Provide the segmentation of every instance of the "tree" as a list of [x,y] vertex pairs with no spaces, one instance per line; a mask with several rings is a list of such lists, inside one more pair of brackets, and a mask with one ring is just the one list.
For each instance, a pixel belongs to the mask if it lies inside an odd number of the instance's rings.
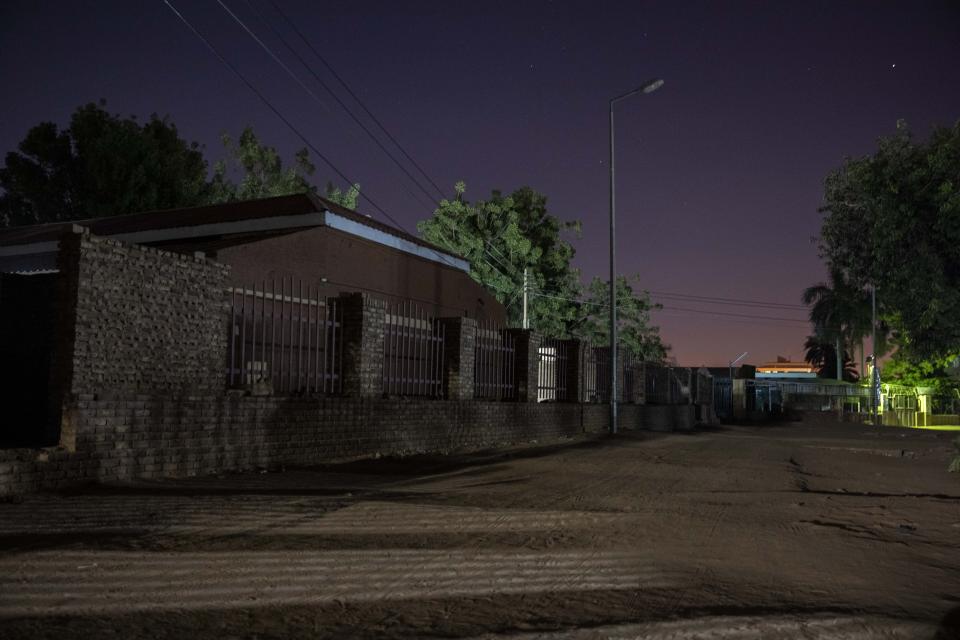
[[465,186],[460,181],[456,187],[456,197],[452,200],[443,199],[432,217],[417,224],[418,228],[425,239],[462,256],[471,263],[471,276],[507,307],[509,322],[515,326],[521,321],[524,269],[528,269],[532,292],[536,294],[529,297],[530,326],[542,333],[556,337],[569,337],[568,326],[578,320],[580,313],[577,301],[581,290],[578,271],[570,266],[575,249],[560,236],[563,231],[578,230],[581,223],[574,221],[562,221],[547,212],[547,197],[525,186],[504,197],[500,191],[493,191],[490,199],[471,203],[464,198]]
[[[659,335],[659,327],[651,325],[650,310],[662,308],[662,305],[652,303],[648,292],[636,293],[630,285],[630,279],[620,275],[617,279],[617,324],[618,344],[645,360],[652,362],[661,362],[665,360],[670,347],[663,343]],[[577,337],[598,345],[609,344],[609,301],[610,291],[608,282],[595,277],[587,287],[585,300],[581,307],[582,321],[570,331]],[[640,276],[634,276],[633,280],[638,280]]]
[[943,356],[960,349],[960,121],[951,128],[936,128],[926,142],[916,143],[902,121],[893,136],[880,139],[876,154],[847,161],[826,179],[824,217],[820,240],[821,253],[832,270],[841,271],[855,288],[876,284],[886,318],[897,336],[900,356],[915,362]]
[[335,186],[332,182],[328,182],[326,189],[326,198],[332,202],[351,210],[356,210],[360,191],[360,183],[353,183],[346,191],[341,191],[339,187]]
[[[471,203],[465,199],[465,185],[459,181],[455,186],[456,195],[453,200],[443,200],[432,217],[419,223],[418,228],[425,239],[465,257],[471,264],[471,276],[507,307],[509,324],[517,326],[521,323],[524,274],[526,268],[530,287],[528,310],[531,328],[547,336],[559,338],[580,338],[604,345],[608,340],[609,287],[605,281],[595,278],[584,293],[579,271],[570,264],[576,250],[560,235],[566,231],[579,231],[581,222],[560,220],[548,213],[547,198],[528,187],[523,187],[506,196],[495,190],[489,200]],[[663,360],[669,347],[661,343],[657,327],[650,325],[649,311],[655,307],[647,295],[634,292],[627,278],[621,277],[617,281],[619,342],[649,360]]]
[[[847,351],[843,351],[841,358],[837,359],[836,343],[832,338],[815,335],[807,336],[804,344],[805,354],[805,359],[817,372],[819,377],[854,382],[860,381],[860,376],[855,367],[852,359]],[[842,372],[842,378],[837,375],[837,362],[841,362]]]
[[135,117],[125,118],[105,111],[105,102],[80,106],[73,112],[68,128],[61,130],[53,122],[42,122],[29,130],[15,151],[6,154],[5,164],[0,170],[0,226],[8,226],[63,221],[201,204],[208,198],[207,163],[198,144],[180,139],[176,126],[167,118],[153,114],[142,126]]
[[[315,171],[314,165],[310,162],[308,149],[304,148],[296,152],[292,166],[285,168],[276,148],[260,143],[252,127],[246,126],[235,143],[228,134],[222,134],[222,142],[228,154],[228,160],[218,161],[214,166],[210,200],[214,203],[247,200],[301,193],[316,193],[317,188],[307,180]],[[233,183],[229,176],[231,169],[240,172],[240,183]]]
[[[832,351],[837,359],[831,370],[836,374],[841,367],[839,360],[840,354],[852,349],[856,344],[860,342],[861,358],[861,372],[863,368],[863,339],[873,333],[872,304],[870,293],[851,284],[842,271],[831,269],[829,283],[822,282],[805,289],[801,297],[804,304],[810,306],[809,317],[819,340],[833,342],[834,346]],[[876,351],[879,356],[886,352],[886,338],[888,330],[886,325],[878,322]]]
[[956,389],[960,389],[960,351],[943,356],[918,361],[908,359],[898,352],[886,364],[883,368],[883,381],[912,386],[931,387],[935,389],[936,393],[949,395],[954,394]]

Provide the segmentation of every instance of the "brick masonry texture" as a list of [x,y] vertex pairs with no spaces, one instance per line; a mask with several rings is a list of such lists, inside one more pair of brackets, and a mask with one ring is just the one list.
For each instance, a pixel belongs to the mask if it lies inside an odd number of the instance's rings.
[[203,258],[171,253],[96,237],[84,232],[69,234],[62,242],[61,269],[67,276],[67,308],[76,312],[72,339],[72,378],[69,389],[72,394],[177,393],[202,393],[224,388],[228,322],[225,289],[229,268]]
[[[0,496],[80,484],[196,475],[226,471],[303,465],[368,456],[464,451],[607,431],[609,406],[576,402],[536,403],[539,336],[527,330],[509,330],[516,337],[518,402],[473,401],[473,367],[476,324],[471,320],[439,320],[447,325],[446,383],[450,399],[383,398],[385,302],[368,294],[346,293],[339,295],[343,316],[344,397],[255,397],[226,391],[225,369],[228,340],[227,267],[207,260],[98,238],[80,230],[63,238],[60,259],[60,304],[53,370],[63,376],[51,385],[63,391],[60,447],[0,450]],[[686,430],[694,425],[695,405],[620,405],[621,429]],[[581,346],[571,343],[575,363]]]
[[344,377],[343,390],[346,395],[378,396],[383,393],[383,377],[386,304],[383,300],[362,292],[344,292],[338,298],[342,310],[343,330],[343,373]]
[[444,327],[444,354],[443,373],[444,391],[445,397],[452,399],[472,399],[474,395],[475,371],[475,348],[477,333],[477,323],[473,318],[442,318],[438,320]]
[[[17,449],[0,451],[0,495],[20,494],[43,489],[54,489],[85,483],[188,476],[231,470],[311,465],[321,462],[375,455],[406,455],[430,452],[466,451],[536,440],[551,440],[586,433],[602,433],[608,428],[608,406],[600,404],[452,401],[393,398],[286,398],[221,395],[175,399],[143,396],[122,400],[96,400],[84,396],[67,410],[76,430],[77,452],[71,453],[62,448],[42,450]],[[693,424],[693,406],[620,405],[621,428],[667,430]]]

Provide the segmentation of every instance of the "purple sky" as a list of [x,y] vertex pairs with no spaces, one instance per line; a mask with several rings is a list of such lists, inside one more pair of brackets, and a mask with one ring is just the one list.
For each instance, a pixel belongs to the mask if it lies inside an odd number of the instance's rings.
[[[667,82],[658,93],[629,99],[617,106],[618,271],[640,274],[642,287],[659,292],[797,304],[803,288],[825,277],[812,237],[819,232],[823,177],[846,157],[865,154],[903,118],[919,136],[960,118],[960,2],[543,2],[304,2],[277,0],[319,50],[447,194],[456,180],[465,179],[471,199],[528,185],[549,195],[552,214],[585,221],[576,261],[588,279],[608,269],[607,99],[656,76]],[[30,127],[43,119],[63,123],[78,104],[105,98],[111,111],[126,114],[169,114],[185,137],[203,142],[212,160],[222,156],[218,134],[252,124],[262,140],[280,148],[288,159],[303,144],[186,29],[161,1],[31,2],[0,3],[0,87],[0,151],[12,150]],[[170,0],[345,173],[409,229],[432,211],[407,180],[256,20],[245,0],[225,0],[322,98],[327,108],[315,104],[214,1]],[[722,364],[746,349],[755,364],[782,355],[800,359],[807,325],[768,318],[805,318],[803,309],[747,307],[662,299],[668,308],[655,316],[680,365]],[[250,0],[294,44],[296,39],[264,0]],[[320,185],[335,173],[316,159]],[[754,318],[697,313],[688,309],[750,315]],[[333,79],[301,48],[327,83]]]

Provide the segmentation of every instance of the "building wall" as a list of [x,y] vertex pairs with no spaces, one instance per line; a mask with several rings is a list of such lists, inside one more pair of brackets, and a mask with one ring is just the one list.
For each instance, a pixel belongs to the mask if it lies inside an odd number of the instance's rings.
[[[225,396],[221,395],[174,399],[145,396],[111,400],[82,396],[65,412],[76,433],[76,453],[61,449],[34,450],[30,449],[0,450],[0,496],[91,482],[123,481],[138,478],[180,477],[223,471],[305,465],[372,455],[390,456],[478,449],[522,442],[555,440],[584,433],[602,433],[608,429],[608,406],[571,403],[535,403],[456,401],[341,397],[296,398]],[[673,406],[621,405],[620,422],[623,431],[644,428],[668,430],[693,426],[693,405]]]
[[72,375],[65,387],[72,394],[183,393],[200,393],[224,389],[227,337],[227,312],[225,290],[229,268],[200,257],[177,254],[101,238],[83,232],[68,234],[61,243],[60,265],[66,281],[66,299],[61,302],[68,320],[61,329],[64,345]]
[[248,286],[285,278],[300,279],[306,285],[319,287],[321,296],[334,296],[340,292],[361,290],[379,295],[390,302],[413,301],[434,317],[467,317],[504,323],[506,318],[504,307],[465,272],[348,234],[335,229],[319,227],[222,248],[216,252],[216,260],[231,266],[230,282],[236,286]]

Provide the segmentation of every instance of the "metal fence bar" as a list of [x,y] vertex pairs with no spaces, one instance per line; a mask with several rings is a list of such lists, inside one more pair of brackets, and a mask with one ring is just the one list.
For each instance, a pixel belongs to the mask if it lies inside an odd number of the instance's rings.
[[426,310],[408,301],[400,301],[387,307],[384,332],[384,351],[383,380],[384,392],[390,395],[400,395],[426,397],[441,397],[443,393],[442,373],[444,328]]
[[329,303],[319,299],[321,287],[282,277],[278,291],[276,280],[271,280],[269,290],[266,279],[249,287],[227,289],[230,306],[229,344],[226,380],[229,387],[238,388],[267,382],[274,393],[325,393],[337,391],[341,386],[339,371],[342,355],[341,322],[335,300]]

